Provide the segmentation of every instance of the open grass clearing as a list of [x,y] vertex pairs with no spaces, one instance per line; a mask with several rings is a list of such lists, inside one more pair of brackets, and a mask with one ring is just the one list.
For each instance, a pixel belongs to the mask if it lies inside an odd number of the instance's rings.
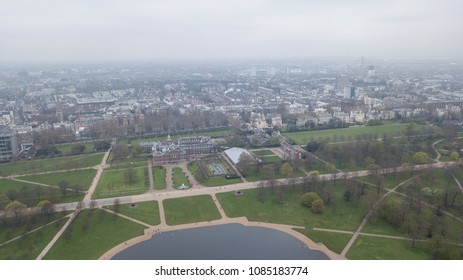
[[116,216],[100,209],[95,209],[91,210],[82,210],[77,217],[51,249],[45,257],[45,259],[64,260],[93,260],[97,259],[108,250],[121,243],[134,237],[143,235],[145,227],[141,225]]
[[102,153],[96,153],[98,154],[93,154],[73,156],[59,157],[47,159],[39,160],[32,160],[16,162],[14,163],[0,164],[0,176],[7,176],[15,174],[30,174],[42,172],[62,170],[67,170],[76,168],[91,167],[100,164],[104,154]]
[[235,192],[231,192],[216,194],[219,201],[228,217],[240,217],[245,216],[251,221],[256,221],[321,228],[337,229],[341,230],[354,231],[359,225],[364,216],[362,209],[358,204],[352,202],[348,202],[343,199],[343,190],[339,182],[335,189],[333,205],[325,205],[324,213],[316,214],[299,202],[299,198],[305,192],[297,185],[293,190],[292,186],[283,187],[284,193],[284,200],[280,204],[277,199],[278,187],[273,190],[269,187],[263,189],[263,202],[258,200],[258,194],[259,190],[255,189],[244,190],[241,195],[236,195]]
[[153,173],[154,187],[154,189],[158,190],[162,190],[166,188],[166,170],[164,167],[160,166],[154,166],[152,169]]
[[[118,213],[122,214],[135,219],[154,226],[160,224],[160,216],[158,202],[156,201],[149,201],[147,202],[143,202],[133,203],[135,207],[132,207],[132,203],[128,204],[123,204],[119,205]],[[108,209],[115,211],[116,206],[112,205],[113,206],[107,206]]]
[[118,170],[105,170],[102,175],[95,191],[92,197],[93,199],[103,198],[132,195],[141,194],[147,191],[148,187],[145,183],[145,172],[146,168],[129,168],[120,171]]
[[0,260],[34,260],[59,231],[66,221],[66,218],[53,224],[47,226],[37,231],[24,236],[19,239],[0,247]]
[[418,242],[415,243],[415,248],[412,248],[412,241],[383,238],[363,236],[359,236],[354,243],[346,255],[346,258],[360,260],[422,260],[431,259],[431,251],[430,244]]
[[172,175],[173,187],[176,188],[177,188],[183,184],[190,186],[192,185],[184,173],[182,169],[178,167],[174,167],[172,170]]
[[251,151],[254,155],[259,156],[274,156],[275,154],[270,150],[253,150]]
[[51,185],[58,186],[60,182],[64,181],[68,183],[71,188],[78,186],[84,191],[88,190],[92,181],[95,176],[97,171],[93,169],[87,169],[85,170],[81,170],[67,171],[55,173],[36,175],[23,176],[19,178],[19,179]]
[[349,234],[336,233],[332,232],[327,232],[312,230],[294,229],[303,234],[313,241],[319,243],[323,243],[327,248],[336,253],[340,254],[351,238],[353,236]]
[[169,225],[174,225],[191,223],[215,220],[222,218],[211,196],[205,195],[200,196],[196,196],[172,199],[167,199],[163,201],[163,203],[166,219],[166,223]]

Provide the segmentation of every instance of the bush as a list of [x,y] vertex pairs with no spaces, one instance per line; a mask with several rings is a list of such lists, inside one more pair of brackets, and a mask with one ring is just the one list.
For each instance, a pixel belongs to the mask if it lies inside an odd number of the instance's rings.
[[305,206],[311,209],[313,202],[320,199],[319,195],[314,192],[308,192],[304,194],[300,197],[300,202]]
[[322,213],[324,210],[324,204],[322,199],[318,199],[314,201],[313,202],[311,208],[311,210],[315,213]]

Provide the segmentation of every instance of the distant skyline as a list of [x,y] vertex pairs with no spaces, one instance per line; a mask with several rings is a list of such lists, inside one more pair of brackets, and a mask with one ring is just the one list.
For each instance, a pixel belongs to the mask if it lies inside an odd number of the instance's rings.
[[192,60],[271,59],[333,57],[418,58],[463,58],[463,0],[412,0],[408,1],[394,0],[380,1],[356,0],[345,1],[339,0],[315,1],[309,0],[236,0],[232,1],[214,0],[141,0],[137,1],[107,0],[96,1],[88,0],[71,1],[49,0],[34,1],[30,0],[2,0],[0,12],[0,62],[47,62],[161,60]]

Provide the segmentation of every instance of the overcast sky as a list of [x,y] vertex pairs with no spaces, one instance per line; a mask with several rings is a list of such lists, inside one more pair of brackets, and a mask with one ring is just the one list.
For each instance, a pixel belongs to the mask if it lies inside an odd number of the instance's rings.
[[463,1],[459,0],[244,0],[52,0],[2,0],[0,4],[0,61],[52,61],[168,59],[245,59],[250,58],[265,59],[331,57],[382,57],[397,58],[440,57],[463,58]]

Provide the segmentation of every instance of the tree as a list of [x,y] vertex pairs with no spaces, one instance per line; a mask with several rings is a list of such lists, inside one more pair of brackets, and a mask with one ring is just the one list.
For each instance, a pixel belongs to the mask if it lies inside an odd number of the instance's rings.
[[106,142],[105,141],[101,142],[95,142],[94,145],[94,150],[97,151],[107,150],[109,149],[111,145],[110,142]]
[[42,200],[44,201],[40,201],[37,205],[37,207],[41,214],[42,214],[48,217],[53,211],[54,206],[53,205],[50,201],[46,200]]
[[293,173],[293,169],[291,165],[288,163],[284,163],[280,168],[280,173],[286,177],[284,178],[288,178],[291,177],[292,173]]
[[309,208],[311,208],[314,201],[320,199],[319,195],[317,193],[313,192],[309,192],[302,195],[299,200],[303,205]]
[[5,208],[6,211],[12,212],[15,216],[16,222],[18,222],[20,217],[24,211],[27,207],[26,205],[20,202],[15,200],[15,201],[10,202]]
[[420,151],[421,152],[417,152],[413,155],[412,159],[415,164],[423,164],[427,163],[429,158],[427,153]]
[[267,180],[274,178],[275,174],[275,172],[272,166],[270,165],[265,165],[260,168],[260,172],[262,173],[264,179]]
[[60,181],[58,184],[58,186],[61,190],[62,195],[65,196],[68,188],[69,188],[70,185],[69,182],[65,181]]
[[286,194],[283,187],[279,187],[276,193],[276,196],[278,203],[282,204],[283,203],[286,196]]
[[317,213],[322,213],[324,210],[324,204],[322,199],[318,199],[314,201],[313,202],[311,208],[311,209],[313,212],[319,214]]
[[116,144],[112,151],[113,155],[113,158],[116,160],[125,159],[129,155],[129,151],[127,145],[125,144]]
[[0,209],[4,209],[8,203],[12,202],[11,201],[5,194],[0,194]]
[[455,151],[454,151],[450,154],[450,158],[451,157],[453,161],[457,161],[460,157],[459,153]]
[[119,199],[115,199],[113,203],[113,210],[115,214],[114,215],[115,218],[117,215],[120,211],[120,201]]
[[253,158],[250,154],[244,152],[240,155],[238,163],[236,165],[240,172],[241,172],[243,176],[246,176],[248,171],[252,164],[256,163],[255,162]]
[[92,209],[96,208],[98,204],[95,200],[91,200],[89,206],[90,209]]
[[85,150],[85,145],[81,144],[76,144],[78,145],[73,145],[71,148],[71,154],[74,155],[78,155],[82,154]]

